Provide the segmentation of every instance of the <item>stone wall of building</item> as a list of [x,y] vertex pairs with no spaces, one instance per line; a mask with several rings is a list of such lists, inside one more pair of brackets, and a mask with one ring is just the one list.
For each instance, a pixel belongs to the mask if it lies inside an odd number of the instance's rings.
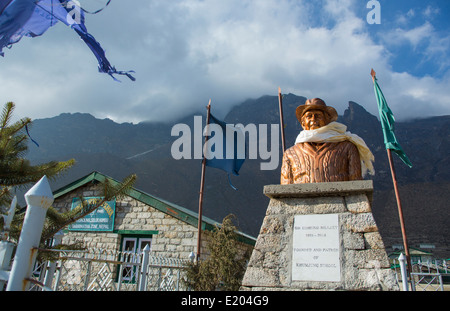
[[[384,245],[371,211],[372,181],[326,183],[291,185],[275,185],[265,186],[264,193],[271,198],[265,217],[242,284],[242,290],[398,290],[399,288],[387,256]],[[317,281],[314,275],[310,275],[310,279],[293,279],[293,247],[302,247],[302,241],[297,241],[298,245],[293,245],[294,218],[303,215],[335,215],[338,220],[338,246],[333,250],[340,250],[337,254],[339,269],[340,274],[336,280],[330,279],[325,275],[325,281]]]
[[[197,253],[197,237],[198,233],[197,224],[193,225],[176,218],[130,196],[127,196],[122,199],[116,201],[114,228],[113,232],[95,232],[64,230],[63,244],[71,244],[76,242],[80,242],[88,249],[104,250],[112,253],[120,250],[123,236],[136,236],[147,237],[151,235],[151,250],[152,255],[172,258],[177,258],[187,260],[192,252]],[[74,198],[83,197],[96,197],[101,196],[101,192],[96,184],[90,183],[61,196],[56,199],[53,206],[63,212],[70,210]],[[211,237],[211,231],[202,229],[201,258],[205,259],[208,255],[207,243]],[[245,243],[238,243],[237,246],[240,250],[242,254],[246,251],[252,250],[253,246]]]
[[[112,252],[120,250],[121,237],[118,232],[135,232],[138,236],[140,232],[156,232],[152,235],[151,250],[152,254],[160,256],[184,259],[188,259],[190,252],[196,252],[197,242],[197,228],[160,211],[155,208],[137,200],[128,196],[116,202],[116,206],[114,228],[114,232],[80,232],[65,230],[63,241],[64,244],[70,244],[80,240],[86,248],[104,249]],[[62,211],[66,211],[70,210],[73,198],[82,196],[85,197],[100,196],[100,191],[97,190],[95,185],[89,185],[77,189],[56,199],[54,203],[54,207]],[[202,245],[204,249],[208,234],[203,233],[204,239]]]

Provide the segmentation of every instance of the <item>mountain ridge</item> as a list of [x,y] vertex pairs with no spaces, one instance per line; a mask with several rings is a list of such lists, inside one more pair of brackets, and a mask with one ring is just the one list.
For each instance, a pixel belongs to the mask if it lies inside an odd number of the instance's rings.
[[[201,159],[174,160],[170,153],[172,142],[179,137],[171,135],[172,126],[177,123],[117,123],[108,119],[97,119],[89,114],[75,113],[34,120],[31,134],[41,147],[30,145],[28,157],[34,163],[45,161],[73,158],[77,161],[76,166],[51,185],[54,190],[95,170],[119,180],[131,173],[138,175],[137,188],[197,212],[201,169]],[[404,207],[405,222],[408,231],[408,237],[412,244],[429,243],[438,245],[439,251],[450,256],[450,251],[447,246],[449,213],[446,207],[450,196],[450,173],[448,168],[450,163],[450,116],[438,116],[400,122],[396,122],[396,137],[413,163],[413,169],[408,168],[394,155],[394,161]],[[257,236],[268,202],[262,191],[263,185],[279,183],[279,167],[272,171],[260,171],[260,159],[253,160],[247,159],[240,171],[240,176],[231,176],[233,185],[237,187],[237,192],[230,187],[225,172],[212,168],[207,168],[204,202],[204,212],[206,216],[219,221],[229,213],[237,215],[239,230]],[[402,244],[395,198],[393,194],[392,182],[380,125],[377,117],[370,114],[358,103],[350,101],[348,107],[337,120],[347,126],[347,130],[362,137],[375,156],[375,163],[374,190],[373,213],[386,245]],[[256,99],[250,99],[232,108],[224,118],[225,122],[232,124],[279,124],[278,97],[267,95]],[[295,108],[307,99],[293,94],[284,94],[283,101],[286,147],[292,146],[301,128],[295,116]],[[193,127],[193,117],[199,113],[189,115],[176,121]],[[281,149],[278,155],[281,164]],[[201,121],[205,124],[204,113]]]

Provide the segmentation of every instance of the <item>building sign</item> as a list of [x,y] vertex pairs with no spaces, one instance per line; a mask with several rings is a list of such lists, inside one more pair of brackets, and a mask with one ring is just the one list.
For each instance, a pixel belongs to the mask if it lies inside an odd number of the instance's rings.
[[[113,231],[114,227],[115,211],[116,199],[110,201],[106,201],[94,211],[84,217],[69,225],[69,230],[76,231]],[[89,205],[95,205],[99,203],[103,198],[101,197],[87,197],[83,200]],[[81,204],[80,198],[73,198],[71,209],[78,208]]]
[[341,278],[340,274],[340,244],[338,218],[338,214],[326,214],[322,215],[298,215],[294,217],[293,240],[292,265],[292,281],[318,281],[339,282]]

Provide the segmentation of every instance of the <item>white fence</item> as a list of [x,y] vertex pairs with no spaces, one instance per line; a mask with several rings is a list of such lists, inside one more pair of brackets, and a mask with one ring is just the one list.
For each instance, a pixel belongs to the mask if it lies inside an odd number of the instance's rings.
[[[53,203],[53,197],[45,175],[39,182],[26,193],[25,197],[28,206],[12,266],[11,265],[12,256],[15,245],[8,241],[9,226],[14,215],[16,200],[12,202],[8,215],[4,215],[4,230],[1,234],[0,249],[0,291],[5,289],[10,291],[25,290],[84,291],[137,291],[186,290],[182,281],[183,269],[187,264],[186,260],[159,257],[150,255],[148,245],[142,252],[137,254],[126,252],[109,253],[105,251],[82,252],[78,251],[59,251],[58,261],[35,263],[36,256],[47,209]],[[411,273],[407,276],[405,260],[403,254],[399,257],[398,266],[395,261],[393,266],[397,276],[397,280],[402,283],[403,290],[409,290],[409,283],[412,291],[419,290],[444,290],[444,277],[450,278],[449,264],[445,261],[421,262],[415,264]]]
[[185,260],[153,256],[145,248],[143,253],[118,252],[114,253],[100,250],[96,250],[88,252],[75,251],[71,252],[60,252],[60,258],[55,263],[47,262],[37,263],[32,278],[30,290],[78,291],[171,291],[186,290],[182,281],[183,270],[187,263]]
[[[39,245],[40,240],[47,210],[53,202],[53,197],[46,175],[37,183],[24,195],[28,206],[26,211],[21,233],[17,246],[9,241],[9,229],[16,205],[16,199],[12,202],[8,214],[4,216],[4,227],[1,233],[0,250],[0,290],[15,291],[38,290],[66,290],[79,291],[106,290],[110,291],[119,290],[179,290],[184,289],[181,280],[183,268],[187,261],[151,256],[148,245],[140,254],[122,253],[110,253],[102,251],[85,252],[75,251],[59,251],[58,260],[53,262],[39,262],[35,263]],[[14,258],[13,253],[15,248]]]
[[411,291],[444,291],[445,284],[444,283],[445,279],[450,279],[450,262],[445,260],[437,259],[432,259],[434,260],[420,261],[412,263],[412,271],[410,274],[409,282],[403,282],[403,280],[408,278],[402,276],[400,269],[402,264],[400,260],[393,260],[393,268],[396,273],[397,280],[403,284],[408,286]]

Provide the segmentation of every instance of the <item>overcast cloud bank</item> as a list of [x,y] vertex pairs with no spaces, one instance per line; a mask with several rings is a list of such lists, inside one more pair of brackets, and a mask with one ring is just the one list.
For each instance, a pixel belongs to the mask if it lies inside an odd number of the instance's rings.
[[[5,52],[5,57],[0,60],[0,98],[2,102],[13,101],[17,104],[16,115],[37,118],[50,117],[65,112],[88,112],[99,118],[110,118],[117,122],[167,121],[204,109],[210,98],[216,115],[223,115],[233,106],[249,98],[257,98],[263,95],[277,95],[278,86],[284,92],[310,97],[320,97],[342,114],[350,99],[362,105],[371,113],[377,115],[376,102],[369,70],[374,67],[380,85],[397,119],[450,114],[449,34],[433,26],[433,19],[447,17],[438,7],[427,6],[425,11],[404,8],[395,12],[395,19],[381,19],[382,26],[368,24],[366,20],[367,9],[364,1],[349,0],[309,1],[270,0],[259,1],[227,0],[176,0],[172,1],[150,0],[115,1],[99,14],[86,16],[86,25],[105,50],[109,60],[119,70],[135,70],[136,82],[120,77],[121,84],[97,72],[95,59],[72,30],[61,24],[52,28],[40,38],[26,38]],[[418,67],[420,62],[435,62],[436,74],[419,75],[397,70],[394,63],[400,47],[415,52],[419,60],[413,64]],[[421,13],[421,20],[412,23]],[[372,27],[380,27],[382,34]]]

